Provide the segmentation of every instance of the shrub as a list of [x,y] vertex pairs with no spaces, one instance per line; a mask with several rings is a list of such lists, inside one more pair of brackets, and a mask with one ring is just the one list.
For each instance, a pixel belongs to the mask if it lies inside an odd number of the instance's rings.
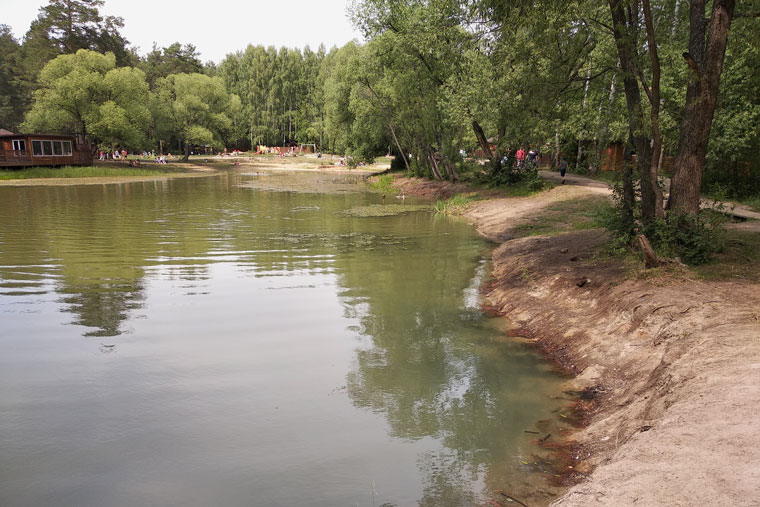
[[667,213],[665,218],[657,221],[645,231],[658,254],[670,258],[678,257],[685,263],[691,265],[702,264],[710,260],[713,255],[722,250],[725,244],[725,230],[723,226],[726,220],[724,215],[712,210],[702,210],[696,215]]

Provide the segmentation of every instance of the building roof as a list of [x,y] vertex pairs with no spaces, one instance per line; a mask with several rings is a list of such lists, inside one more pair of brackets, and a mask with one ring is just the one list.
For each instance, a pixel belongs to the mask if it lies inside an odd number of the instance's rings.
[[0,136],[10,136],[15,135],[14,133],[5,129],[0,128]]

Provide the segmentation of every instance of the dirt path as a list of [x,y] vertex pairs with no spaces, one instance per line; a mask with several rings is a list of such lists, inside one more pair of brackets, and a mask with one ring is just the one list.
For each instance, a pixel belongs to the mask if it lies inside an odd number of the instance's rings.
[[508,318],[554,360],[576,373],[572,388],[586,389],[587,399],[577,405],[580,418],[588,417],[588,425],[574,435],[575,442],[548,442],[570,450],[572,472],[580,481],[552,506],[629,506],[760,505],[760,417],[756,414],[760,401],[760,287],[757,283],[728,281],[708,282],[693,280],[688,269],[666,275],[655,270],[643,278],[632,277],[620,261],[596,255],[607,236],[599,230],[509,240],[515,226],[554,202],[606,192],[597,182],[589,184],[574,176],[566,184],[530,198],[498,198],[477,203],[466,213],[483,235],[502,244],[493,253],[494,277],[485,294],[485,303]]
[[464,215],[475,224],[479,233],[493,241],[502,242],[513,238],[515,227],[528,221],[537,214],[553,203],[595,195],[611,195],[607,185],[601,186],[593,180],[587,180],[593,184],[587,185],[577,182],[564,185],[559,185],[548,191],[529,197],[507,198],[495,198],[475,203]]

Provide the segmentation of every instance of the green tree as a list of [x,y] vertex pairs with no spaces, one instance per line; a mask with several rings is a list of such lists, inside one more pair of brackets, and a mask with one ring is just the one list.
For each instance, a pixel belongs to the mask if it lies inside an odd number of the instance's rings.
[[16,129],[23,119],[23,115],[28,99],[28,84],[23,75],[21,65],[21,47],[12,35],[10,27],[6,25],[0,25],[0,126],[12,130]]
[[104,4],[104,0],[49,0],[48,5],[41,7],[38,17],[33,23],[26,37],[30,43],[48,47],[46,52],[54,54],[73,54],[82,49],[89,49],[103,53],[112,52],[115,56],[119,66],[134,64],[134,56],[127,48],[128,42],[118,31],[124,27],[123,19],[119,17],[101,15],[99,10]]
[[45,131],[75,133],[96,144],[108,146],[124,145],[134,148],[142,147],[145,143],[145,132],[150,121],[149,92],[144,73],[138,69],[126,67],[116,68],[116,59],[112,53],[102,54],[83,49],[72,55],[61,55],[45,66],[40,74],[40,88],[34,94],[35,101],[22,126],[24,132]]
[[222,80],[217,77],[213,78],[202,74],[172,74],[167,77],[159,79],[156,83],[155,112],[162,119],[161,123],[175,135],[184,146],[184,160],[188,161],[192,145],[214,145],[221,148],[224,144],[224,140],[233,130],[232,116],[240,106],[239,98],[228,93]]
[[169,74],[188,73],[202,73],[204,68],[199,58],[199,54],[195,46],[191,44],[187,44],[183,45],[178,42],[176,42],[164,48],[159,48],[154,44],[151,52],[146,55],[139,63],[139,67],[145,72],[147,80],[150,86],[153,87],[157,79],[171,75]]

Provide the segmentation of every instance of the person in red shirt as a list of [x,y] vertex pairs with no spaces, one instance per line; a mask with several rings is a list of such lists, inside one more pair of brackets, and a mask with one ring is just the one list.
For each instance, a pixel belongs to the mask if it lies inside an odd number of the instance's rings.
[[523,148],[519,148],[517,152],[516,153],[516,157],[518,166],[522,166],[525,158],[526,153]]

